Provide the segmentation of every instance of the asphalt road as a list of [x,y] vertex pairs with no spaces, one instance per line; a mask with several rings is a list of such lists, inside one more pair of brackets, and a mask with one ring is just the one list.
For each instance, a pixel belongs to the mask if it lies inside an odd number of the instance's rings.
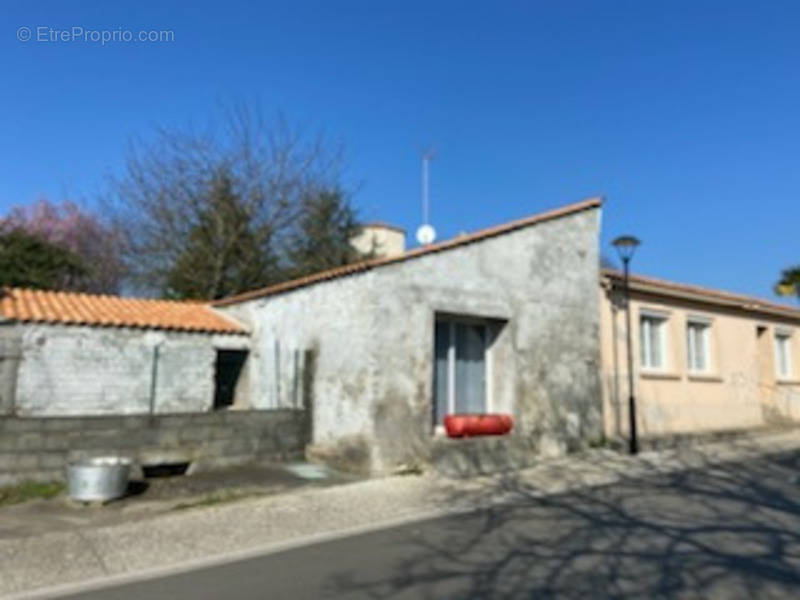
[[614,485],[539,499],[511,477],[499,486],[519,492],[514,502],[486,510],[376,532],[159,579],[72,596],[84,600],[216,599],[231,600],[351,598],[366,599],[485,598],[800,598],[800,452],[641,479],[630,479]]

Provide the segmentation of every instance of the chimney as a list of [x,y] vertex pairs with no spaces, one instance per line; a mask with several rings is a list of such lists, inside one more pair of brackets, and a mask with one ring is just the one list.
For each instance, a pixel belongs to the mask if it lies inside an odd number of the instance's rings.
[[363,225],[360,234],[351,239],[350,243],[355,249],[364,254],[373,253],[373,257],[379,257],[383,258],[401,255],[405,252],[405,231],[401,228],[383,223],[369,223]]

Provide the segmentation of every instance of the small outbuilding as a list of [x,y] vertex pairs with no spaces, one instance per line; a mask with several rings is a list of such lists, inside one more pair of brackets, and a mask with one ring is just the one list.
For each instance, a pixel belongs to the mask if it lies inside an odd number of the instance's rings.
[[23,416],[117,415],[202,412],[237,403],[246,404],[246,399],[239,396],[247,389],[239,380],[250,344],[247,330],[240,324],[203,303],[124,298],[113,296],[8,288],[0,291],[0,414]]

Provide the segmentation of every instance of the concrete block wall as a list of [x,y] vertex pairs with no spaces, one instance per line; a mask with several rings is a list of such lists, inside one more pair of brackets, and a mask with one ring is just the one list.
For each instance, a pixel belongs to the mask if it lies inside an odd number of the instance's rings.
[[0,417],[0,485],[10,485],[28,480],[45,481],[64,481],[67,462],[77,459],[112,454],[132,457],[138,466],[190,461],[192,471],[206,470],[261,461],[278,462],[302,458],[307,440],[308,426],[305,411],[282,409],[265,411],[231,411],[214,413],[125,416],[65,417],[40,418]]

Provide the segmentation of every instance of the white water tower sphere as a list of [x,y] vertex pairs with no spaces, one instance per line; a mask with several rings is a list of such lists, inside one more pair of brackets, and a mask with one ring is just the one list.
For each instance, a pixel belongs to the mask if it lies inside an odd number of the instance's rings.
[[435,230],[430,224],[425,224],[420,226],[416,233],[416,238],[420,245],[427,245],[432,243],[436,238],[436,234]]

